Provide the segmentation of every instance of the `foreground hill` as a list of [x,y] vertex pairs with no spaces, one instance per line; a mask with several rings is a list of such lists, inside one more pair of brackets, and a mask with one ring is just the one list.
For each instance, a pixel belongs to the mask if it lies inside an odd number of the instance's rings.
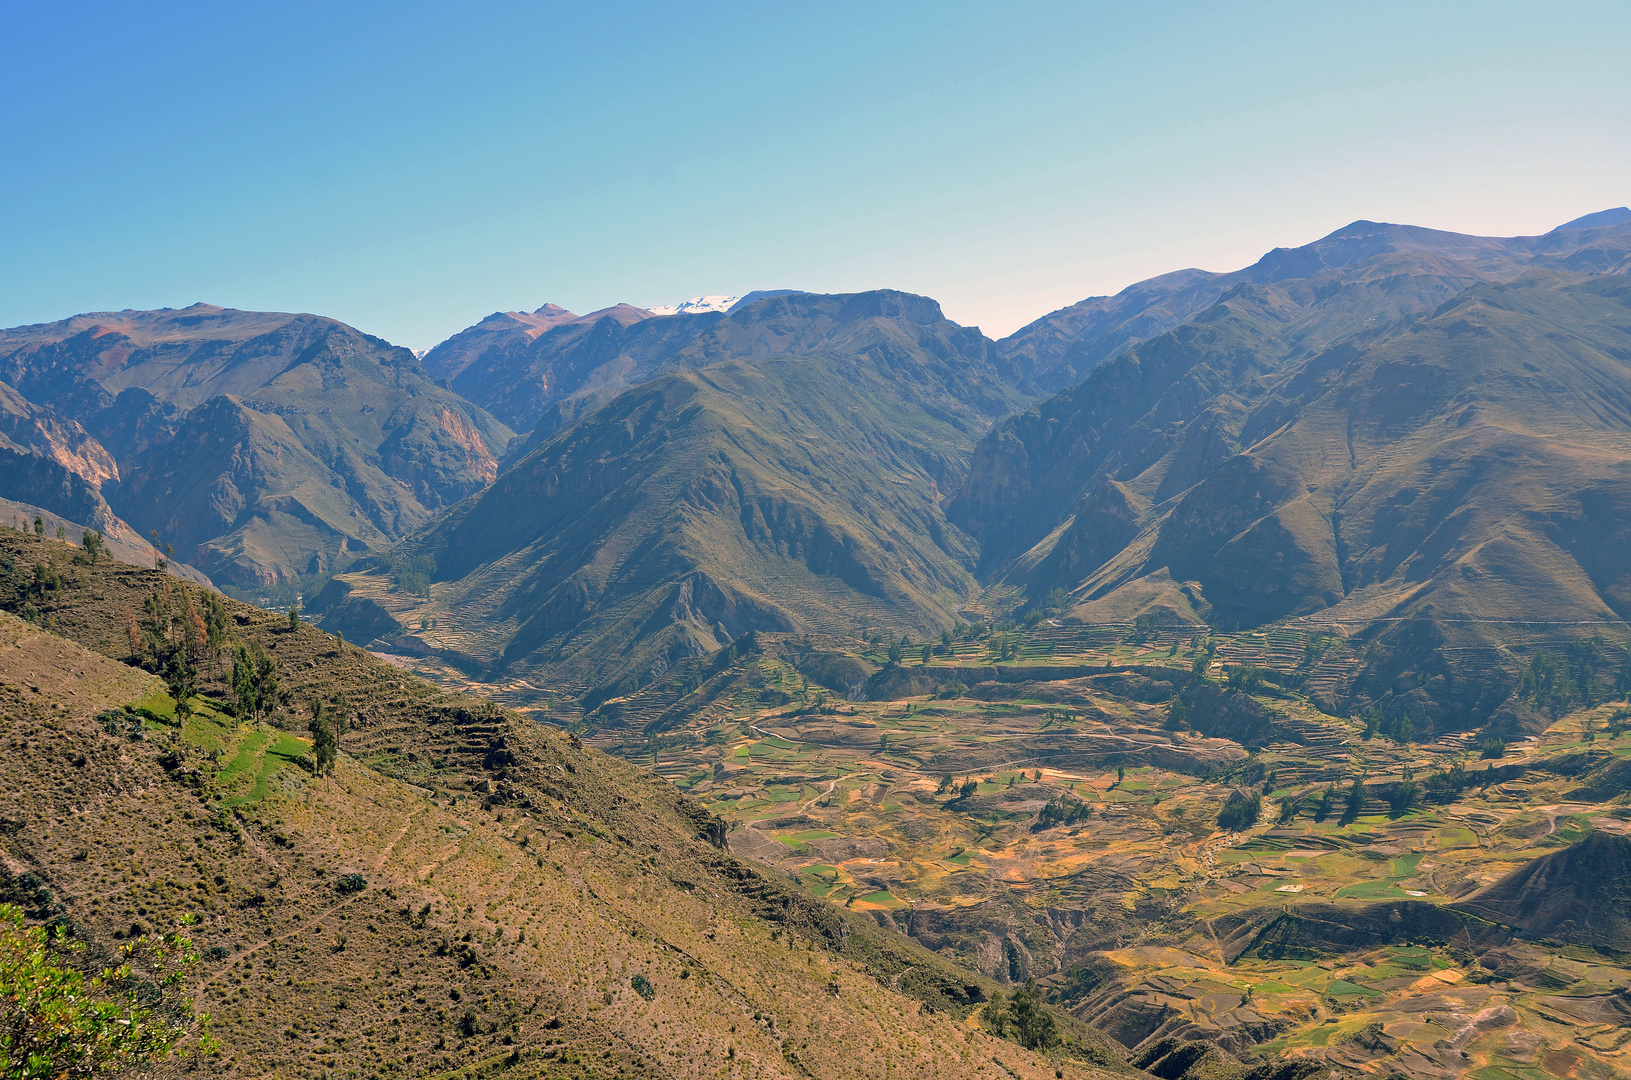
[[[398,567],[422,558],[436,567],[428,601],[394,588],[386,568],[346,576],[316,603],[327,625],[365,641],[381,636],[417,651],[440,652],[475,670],[535,673],[578,689],[660,677],[678,662],[705,655],[752,631],[848,632],[871,626],[922,635],[949,627],[977,588],[970,572],[976,553],[942,515],[939,501],[960,482],[967,451],[994,418],[1010,409],[1016,397],[985,356],[983,338],[945,322],[933,302],[897,294],[822,297],[801,295],[760,301],[726,317],[682,353],[697,368],[660,376],[624,393],[518,460],[489,488],[392,553]],[[743,357],[703,366],[716,352]]]
[[225,584],[248,587],[291,581],[330,569],[353,553],[383,547],[491,480],[512,435],[505,426],[430,380],[410,353],[330,319],[309,315],[237,311],[199,304],[183,310],[107,312],[0,332],[0,379],[24,398],[80,425],[96,447],[87,449],[112,508],[143,534],[155,530],[184,558]]
[[1571,627],[1620,625],[1628,574],[1611,540],[1630,514],[1617,464],[1631,449],[1631,416],[1624,404],[1630,280],[1623,273],[1631,228],[1576,231],[1558,260],[1609,272],[1531,270],[1505,281],[1487,281],[1494,265],[1477,244],[1470,259],[1393,252],[1280,285],[1239,285],[1194,320],[1102,365],[1089,379],[1005,424],[984,441],[948,515],[981,542],[984,564],[1035,597],[1062,587],[1074,617],[1087,621],[1159,620],[1249,628],[1297,618],[1348,633],[1416,621],[1387,639],[1347,690],[1349,705],[1394,707],[1396,675],[1427,683],[1436,705],[1412,704],[1415,724],[1483,724],[1511,688],[1510,673],[1493,677],[1485,656],[1463,652],[1484,670],[1448,670],[1440,646],[1482,646],[1488,628],[1517,618]]
[[1631,838],[1596,831],[1573,847],[1538,858],[1459,905],[1475,915],[1510,925],[1535,938],[1582,944],[1620,953],[1631,951]]
[[[1045,1056],[981,1032],[971,1013],[997,986],[720,850],[718,821],[658,778],[482,701],[444,694],[315,629],[229,603],[231,639],[272,655],[280,688],[269,716],[231,716],[209,652],[200,657],[206,692],[182,722],[161,682],[108,656],[127,652],[124,608],[149,598],[175,612],[203,602],[152,572],[118,564],[76,565],[68,545],[0,534],[6,559],[55,565],[65,584],[44,598],[49,619],[86,647],[0,614],[0,718],[9,752],[1,757],[0,891],[35,915],[72,924],[95,962],[123,940],[197,912],[203,961],[191,984],[223,1048],[217,1057],[177,1061],[174,1071],[227,1076],[421,1076],[468,1069],[504,1076],[757,1076],[1084,1077],[1128,1071],[1106,1039],[1060,1015],[1057,1030],[1068,1039]],[[315,775],[303,728],[316,700],[344,729],[334,775]]]

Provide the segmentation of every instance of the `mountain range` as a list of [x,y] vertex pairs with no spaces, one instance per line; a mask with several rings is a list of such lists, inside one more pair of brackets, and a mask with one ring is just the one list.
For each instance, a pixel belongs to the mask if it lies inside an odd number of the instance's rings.
[[1363,220],[1229,274],[1184,269],[1051,313],[1000,341],[949,320],[934,299],[891,289],[831,295],[776,289],[673,306],[496,312],[418,356],[322,315],[193,308],[99,313],[0,332],[0,725],[0,900],[75,937],[92,963],[189,912],[199,953],[182,984],[138,992],[209,1009],[223,1043],[173,1070],[247,1076],[939,1076],[1303,1080],[1313,1076],[1610,1076],[1626,1051],[1631,827],[1631,211],[1621,207],[1530,237],[1490,238]]
[[[442,656],[472,672],[518,672],[575,690],[650,678],[754,631],[930,637],[961,622],[1043,609],[1082,623],[1149,621],[1232,628],[1296,623],[1372,643],[1367,660],[1326,702],[1332,708],[1410,708],[1425,726],[1486,724],[1514,685],[1514,663],[1487,655],[1503,619],[1604,627],[1626,618],[1631,586],[1614,540],[1624,528],[1626,292],[1631,222],[1619,209],[1583,217],[1538,237],[1489,238],[1363,220],[1229,274],[1184,269],[1051,313],[998,342],[946,320],[933,300],[888,290],[835,296],[776,289],[660,315],[625,303],[580,316],[555,305],[491,315],[416,358],[328,318],[211,309],[97,314],[0,332],[0,377],[14,397],[11,498],[153,533],[222,585],[250,589],[336,580],[313,604],[340,629]],[[402,587],[410,563],[427,584]]]
[[[944,518],[940,501],[961,482],[968,453],[985,429],[1021,401],[977,333],[947,321],[932,301],[902,293],[876,292],[843,296],[800,294],[763,299],[725,315],[681,316],[629,324],[663,328],[664,354],[648,354],[647,379],[550,437],[540,437],[492,485],[400,548],[399,559],[427,559],[438,567],[434,602],[412,616],[441,622],[442,650],[469,665],[533,671],[577,685],[659,675],[675,662],[718,649],[753,630],[842,633],[884,625],[898,633],[950,626],[977,587],[971,573],[977,553]],[[329,624],[355,636],[368,634],[388,616],[377,599],[385,568],[367,576],[348,575],[321,600]]]
[[410,352],[319,316],[235,311],[201,304],[181,310],[103,313],[0,331],[0,376],[13,392],[75,424],[43,457],[79,477],[140,535],[155,532],[220,584],[248,588],[290,583],[335,569],[358,553],[381,548],[430,521],[435,512],[491,482],[514,433],[483,411],[433,382]]

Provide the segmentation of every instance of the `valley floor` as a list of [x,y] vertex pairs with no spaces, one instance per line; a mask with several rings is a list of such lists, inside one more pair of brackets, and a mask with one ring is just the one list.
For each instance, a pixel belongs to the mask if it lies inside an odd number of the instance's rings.
[[[1631,987],[1631,960],[1610,950],[1434,930],[1376,931],[1370,916],[1410,903],[1446,910],[1518,868],[1593,833],[1631,834],[1624,787],[1582,793],[1582,778],[1631,758],[1631,735],[1613,719],[1626,705],[1610,701],[1568,713],[1543,733],[1484,758],[1473,732],[1449,733],[1425,745],[1367,736],[1363,723],[1322,713],[1309,700],[1354,657],[1340,639],[1290,631],[1220,636],[1208,668],[1219,677],[1240,663],[1302,675],[1300,693],[1266,686],[1255,705],[1273,727],[1260,746],[1171,725],[1162,668],[1179,684],[1199,654],[1198,636],[1131,641],[1129,631],[1041,626],[1028,633],[934,649],[927,664],[906,651],[886,700],[845,700],[844,689],[814,686],[791,643],[761,640],[725,686],[691,712],[634,699],[605,708],[591,740],[618,755],[650,765],[731,825],[730,849],[792,875],[809,891],[1002,979],[1037,978],[1078,1014],[1136,1050],[1176,1038],[1207,1039],[1244,1057],[1279,1052],[1356,1074],[1452,1077],[1612,1076],[1631,1069],[1624,995]],[[1351,920],[1346,937],[1278,949],[1272,923],[1282,910]],[[1218,809],[1232,789],[1256,792],[1264,807],[1259,823],[1230,832],[1217,828]],[[881,648],[854,644],[857,658],[885,664]],[[1405,805],[1388,804],[1403,784],[1415,785]]]

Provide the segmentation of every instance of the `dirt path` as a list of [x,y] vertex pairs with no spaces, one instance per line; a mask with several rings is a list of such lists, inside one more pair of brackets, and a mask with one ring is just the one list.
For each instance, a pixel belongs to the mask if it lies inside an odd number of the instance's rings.
[[[370,890],[365,890],[338,901],[314,915],[309,922],[304,925],[267,938],[252,946],[229,955],[225,961],[230,965],[248,957],[277,942],[289,939],[309,930],[340,909],[351,904]],[[417,807],[407,811],[407,821],[372,863],[375,872],[380,872],[397,844],[411,829],[414,815],[419,811]],[[280,874],[284,871],[276,860],[257,843],[248,831],[244,830],[245,844]],[[217,977],[206,981],[205,986],[213,985],[221,980]]]
[[375,872],[381,871],[396,846],[410,832],[413,822],[413,818],[420,808],[415,806],[407,812],[405,823],[390,842],[380,853],[374,864]]
[[798,809],[800,813],[806,812],[816,802],[831,795],[835,788],[838,781],[835,779],[828,782],[825,791],[813,796],[799,805]]

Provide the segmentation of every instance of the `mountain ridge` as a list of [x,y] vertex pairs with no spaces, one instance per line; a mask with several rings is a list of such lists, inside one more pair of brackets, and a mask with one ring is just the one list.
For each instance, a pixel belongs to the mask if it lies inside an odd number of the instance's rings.
[[[433,383],[411,353],[320,315],[242,311],[199,304],[188,308],[94,314],[0,332],[0,380],[27,398],[73,419],[99,441],[118,465],[120,483],[108,491],[113,507],[140,532],[154,530],[185,545],[184,557],[226,585],[254,588],[295,581],[332,568],[352,550],[381,548],[491,479],[513,433],[483,412]],[[209,515],[174,512],[183,497],[208,502]],[[290,534],[278,522],[298,518],[305,524]],[[296,460],[282,461],[279,448],[297,449]],[[277,432],[257,441],[251,431]]]
[[976,554],[940,511],[941,496],[961,482],[964,456],[985,428],[1020,400],[990,357],[984,337],[946,321],[933,301],[898,293],[773,297],[710,323],[661,375],[625,390],[569,427],[534,443],[488,487],[402,546],[403,561],[425,556],[437,566],[428,604],[391,614],[403,600],[382,595],[380,576],[348,575],[316,604],[328,625],[372,637],[382,627],[431,620],[482,624],[460,630],[464,663],[484,670],[534,670],[584,686],[655,674],[758,630],[848,632],[868,623],[920,634],[950,626],[977,588],[969,572]]

